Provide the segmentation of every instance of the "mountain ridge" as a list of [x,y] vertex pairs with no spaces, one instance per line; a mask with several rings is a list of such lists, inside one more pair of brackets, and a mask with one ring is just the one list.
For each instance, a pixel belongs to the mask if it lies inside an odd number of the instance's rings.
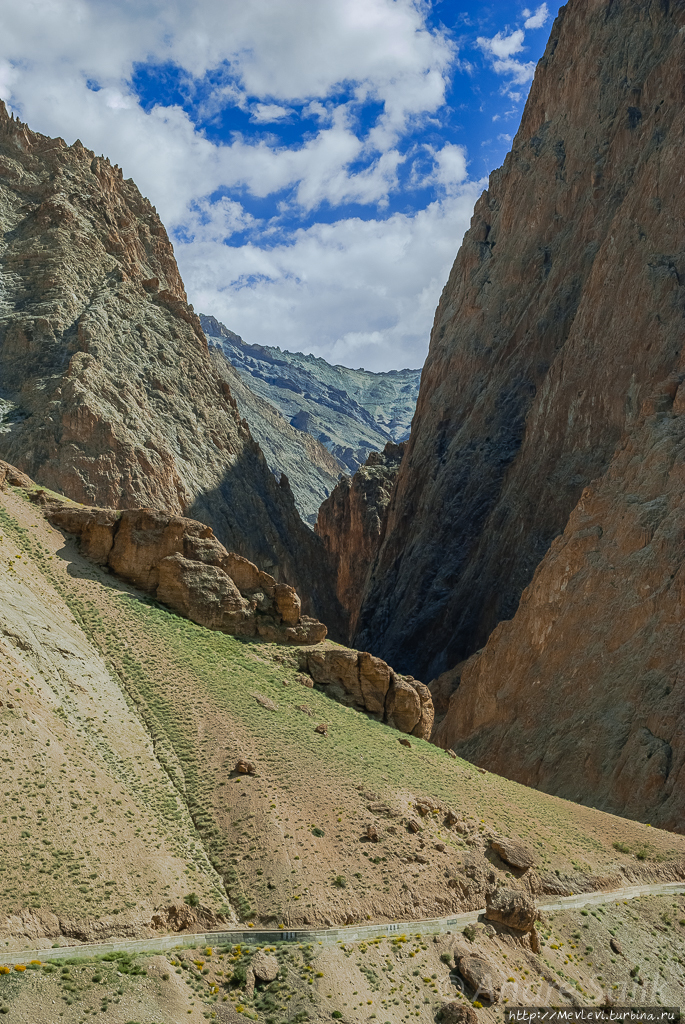
[[337,459],[343,472],[354,473],[372,451],[381,451],[387,442],[399,443],[408,436],[413,415],[421,370],[393,370],[380,373],[331,364],[321,357],[310,354],[294,353],[275,347],[248,344],[213,317],[200,314],[200,320],[210,344],[219,346],[251,390],[276,407],[293,426],[308,433],[322,443]]

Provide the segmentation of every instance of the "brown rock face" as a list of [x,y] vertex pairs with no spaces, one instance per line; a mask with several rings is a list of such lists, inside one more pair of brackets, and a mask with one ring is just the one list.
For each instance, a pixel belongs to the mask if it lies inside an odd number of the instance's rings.
[[671,399],[667,382],[646,405],[660,404],[661,411],[650,415],[619,445],[608,471],[584,492],[562,535],[555,540],[522,598],[514,620],[499,624],[481,654],[473,657],[463,671],[446,716],[433,735],[435,742],[519,781],[626,816],[682,831],[685,827],[685,789],[682,784],[685,747],[683,650],[685,642],[685,415],[676,413],[683,384]]
[[0,321],[0,375],[4,392],[0,405],[0,454],[39,483],[84,503],[115,508],[152,507],[209,524],[223,544],[269,570],[276,580],[296,585],[307,613],[319,613],[343,635],[323,543],[300,521],[286,478],[279,485],[239,413],[228,384],[212,358],[198,320],[186,297],[167,234],[153,207],[123,173],[76,142],[73,146],[39,135],[9,116],[0,102],[0,271],[4,284]]
[[385,533],[385,521],[393,486],[406,445],[387,443],[382,453],[372,451],[365,464],[351,477],[343,476],[319,510],[315,531],[323,540],[336,573],[336,595],[349,617],[349,638],[354,638],[362,599],[367,586],[369,575]]
[[[561,532],[589,482],[605,474],[622,435],[634,427],[642,402],[683,363],[684,249],[685,192],[681,184],[684,116],[682,45],[685,10],[682,3],[571,0],[561,9],[536,75],[513,148],[481,197],[437,310],[412,431],[392,495],[383,538],[353,640],[401,669],[429,679],[452,667],[482,645],[498,622],[513,617],[521,595],[554,537]],[[634,754],[645,758],[649,739]],[[582,651],[569,644],[569,659]]]
[[318,621],[299,616],[300,600],[293,588],[280,584],[242,557],[226,551],[214,536],[210,527],[192,520],[151,509],[138,509],[119,512],[109,509],[94,509],[55,503],[46,507],[45,514],[52,524],[79,537],[84,554],[196,623],[237,636],[258,637],[283,643],[313,644],[325,639],[326,627]]
[[334,699],[363,711],[403,732],[425,739],[430,739],[434,718],[433,705],[428,687],[416,680],[399,676],[385,662],[367,653],[338,647],[324,646],[300,654],[300,669],[310,675],[316,684]]
[[492,893],[487,894],[485,916],[487,920],[496,922],[518,931],[529,932],[534,929],[537,912],[535,902],[522,891],[501,888]]

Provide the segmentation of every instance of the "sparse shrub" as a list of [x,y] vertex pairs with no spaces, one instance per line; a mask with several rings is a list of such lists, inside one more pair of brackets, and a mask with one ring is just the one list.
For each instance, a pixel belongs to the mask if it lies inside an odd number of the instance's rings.
[[234,966],[231,980],[231,984],[236,987],[244,985],[247,980],[247,968],[245,964],[239,963]]
[[475,940],[477,932],[474,925],[467,925],[463,930],[464,937],[471,942]]
[[331,1016],[335,1019],[341,1019],[343,1016],[342,1012],[338,1010],[334,1010],[336,1011],[333,1011]]
[[318,827],[314,827],[311,831],[314,836],[318,837],[322,837],[325,835],[325,831],[322,829]]
[[444,964],[450,965],[452,961],[452,956],[448,952],[444,952],[440,954],[440,959]]
[[478,1008],[478,1009],[483,1008],[483,1004],[479,1001],[477,1000],[472,1003],[473,1007]]
[[348,885],[345,876],[339,874],[335,878],[333,882],[334,886],[340,888],[344,888]]
[[613,843],[613,848],[617,851],[625,854],[630,853],[630,847],[626,844],[622,842],[618,841]]
[[192,892],[184,896],[184,901],[188,906],[195,907],[199,906],[199,899],[196,893]]

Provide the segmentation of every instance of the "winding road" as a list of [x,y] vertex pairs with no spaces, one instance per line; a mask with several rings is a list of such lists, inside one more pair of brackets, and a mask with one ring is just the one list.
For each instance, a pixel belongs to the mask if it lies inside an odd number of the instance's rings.
[[[404,921],[372,925],[355,925],[320,930],[308,929],[297,930],[244,928],[200,933],[173,934],[146,939],[81,944],[56,948],[0,950],[0,963],[9,964],[34,960],[44,961],[76,957],[86,959],[112,952],[144,953],[163,952],[177,948],[194,948],[205,945],[213,946],[239,943],[268,944],[279,942],[305,942],[334,943],[340,941],[353,941],[408,933],[437,934],[461,928],[476,921],[484,913],[483,909],[436,919]],[[672,895],[685,893],[685,882],[645,884],[623,887],[616,890],[575,894],[553,901],[538,903],[539,910],[553,911],[575,909],[653,895]]]

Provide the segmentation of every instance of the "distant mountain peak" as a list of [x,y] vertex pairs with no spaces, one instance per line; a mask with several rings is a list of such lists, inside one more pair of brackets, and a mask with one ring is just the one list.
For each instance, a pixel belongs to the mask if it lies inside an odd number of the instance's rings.
[[279,346],[250,345],[214,317],[200,314],[200,321],[210,344],[219,347],[245,383],[254,393],[274,406],[293,427],[309,434],[326,447],[346,471],[353,473],[365,462],[371,452],[382,450],[388,442],[399,443],[408,438],[417,398],[421,369],[409,369],[375,372],[331,364],[320,356],[283,350]]

